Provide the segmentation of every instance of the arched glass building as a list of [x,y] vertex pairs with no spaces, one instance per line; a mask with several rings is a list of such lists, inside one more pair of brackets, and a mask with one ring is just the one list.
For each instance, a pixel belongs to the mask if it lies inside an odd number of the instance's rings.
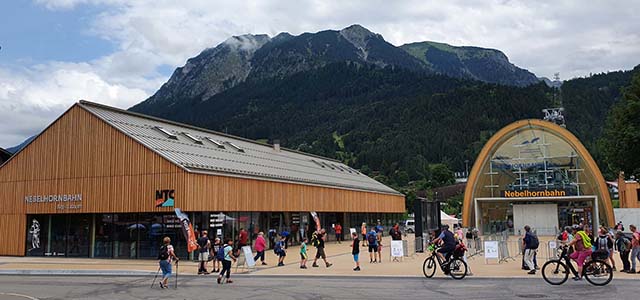
[[502,232],[519,233],[524,225],[530,225],[541,235],[552,235],[565,226],[577,224],[588,224],[594,226],[600,224],[613,225],[614,221],[612,205],[605,181],[592,157],[576,137],[564,128],[553,123],[535,119],[516,121],[498,131],[485,145],[474,164],[469,177],[465,192],[463,211],[463,222],[465,226],[478,228],[483,234]]

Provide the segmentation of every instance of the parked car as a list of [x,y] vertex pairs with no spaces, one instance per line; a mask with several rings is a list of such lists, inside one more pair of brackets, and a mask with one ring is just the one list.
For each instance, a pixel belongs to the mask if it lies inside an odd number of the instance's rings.
[[415,233],[415,220],[413,219],[409,219],[405,221],[404,225],[404,229],[405,233]]

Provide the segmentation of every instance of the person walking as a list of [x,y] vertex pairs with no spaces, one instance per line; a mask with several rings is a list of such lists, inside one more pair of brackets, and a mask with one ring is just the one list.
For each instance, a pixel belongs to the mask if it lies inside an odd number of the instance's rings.
[[368,250],[370,258],[370,263],[377,263],[377,259],[376,254],[378,250],[377,237],[377,235],[374,228],[373,227],[367,236],[368,248]]
[[284,266],[284,259],[286,256],[286,250],[285,246],[286,242],[286,237],[280,235],[280,239],[276,244],[274,248],[274,252],[278,257],[278,265],[276,266]]
[[160,252],[158,256],[160,269],[162,269],[163,277],[159,284],[161,288],[168,288],[168,280],[172,273],[172,266],[171,264],[174,259],[177,264],[179,259],[175,254],[173,246],[171,245],[171,241],[169,237],[163,237],[163,245],[160,250]]
[[199,262],[198,275],[205,275],[209,274],[206,267],[206,263],[208,262],[211,245],[210,241],[208,237],[208,232],[204,229],[197,241],[198,247],[198,258]]
[[363,242],[362,247],[366,247],[365,242],[366,244],[367,238],[367,227],[365,222],[363,222],[361,226],[362,244]]
[[256,251],[256,257],[255,255],[254,260],[257,264],[258,259],[260,259],[262,265],[268,265],[265,261],[265,257],[266,241],[264,237],[264,233],[263,232],[259,232],[255,242],[254,247]]
[[533,260],[534,255],[537,251],[539,244],[538,238],[532,233],[529,225],[525,225],[524,228],[525,232],[525,236],[523,238],[523,248],[525,249],[525,253],[524,258],[525,262],[529,268],[528,274],[536,274],[536,269]]
[[382,263],[382,250],[383,246],[382,239],[382,232],[380,231],[376,234],[377,244],[377,254],[378,260],[377,258],[378,263]]
[[632,233],[631,246],[632,247],[631,252],[631,263],[632,265],[630,270],[629,273],[633,274],[637,272],[640,273],[640,270],[636,270],[636,260],[640,260],[640,234],[637,230],[636,226],[634,225],[629,225],[629,227]]
[[341,227],[340,223],[337,223],[334,228],[335,232],[336,240],[338,244],[341,244],[342,238],[342,225]]
[[612,271],[616,271],[615,261],[613,258],[615,241],[611,235],[609,235],[608,230],[604,227],[600,227],[598,232],[598,236],[595,240],[595,244],[597,245],[597,250],[604,252],[606,251],[607,257],[610,261],[612,266]]
[[308,240],[305,236],[304,238],[303,236],[302,241],[300,248],[300,258],[301,256],[300,267],[302,269],[307,269],[307,267],[306,265],[308,257],[307,252],[307,244]]
[[360,271],[359,254],[360,253],[359,244],[358,234],[356,232],[352,232],[352,239],[353,239],[351,247],[352,247],[352,255],[354,260],[355,266],[354,271]]
[[233,281],[229,280],[230,276],[232,261],[236,261],[236,258],[233,253],[233,239],[226,239],[223,248],[224,252],[222,262],[222,270],[219,275],[217,279],[217,283],[221,285],[223,277],[226,273],[226,283],[232,283]]
[[616,233],[616,246],[619,252],[620,258],[622,262],[623,266],[622,272],[630,272],[630,267],[629,256],[631,248],[631,241],[626,237],[624,235],[622,231],[618,230]]
[[329,262],[328,262],[326,258],[325,247],[326,232],[324,228],[318,232],[315,239],[314,244],[317,250],[315,258],[313,262],[312,267],[318,267],[317,262],[318,258],[322,258],[325,263],[326,268],[328,268],[332,266],[333,265]]
[[217,254],[220,248],[223,247],[222,243],[220,238],[216,238],[211,248],[212,248],[211,254],[210,254],[213,258],[213,268],[211,272],[212,273],[216,273],[221,271],[221,260],[219,260]]

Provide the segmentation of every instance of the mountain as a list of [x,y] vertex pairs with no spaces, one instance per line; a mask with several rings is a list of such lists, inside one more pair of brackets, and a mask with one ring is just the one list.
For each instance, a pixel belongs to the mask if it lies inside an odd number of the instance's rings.
[[537,78],[528,71],[515,67],[501,51],[472,47],[457,47],[430,42],[409,44],[397,47],[385,41],[383,37],[359,25],[353,25],[338,31],[328,30],[295,36],[285,33],[281,33],[272,38],[266,35],[245,35],[231,37],[214,48],[206,49],[197,56],[188,60],[184,66],[176,69],[169,80],[150,98],[131,108],[133,111],[159,115],[171,114],[176,105],[190,105],[207,100],[217,94],[244,82],[274,78],[285,78],[294,74],[320,68],[333,63],[344,62],[381,68],[402,69],[426,75],[438,73],[452,77],[470,79],[507,85],[524,86],[538,83]]
[[19,151],[25,146],[33,140],[37,135],[35,135],[28,138],[24,141],[18,145],[12,147],[6,148],[6,152],[7,151],[13,154],[17,153]]
[[407,44],[399,46],[413,56],[419,59],[434,71],[438,73],[453,77],[471,79],[487,82],[507,85],[524,86],[535,84],[539,81],[534,74],[526,70],[519,68],[510,62],[505,54],[498,50],[475,47],[457,47],[442,43],[427,41]]

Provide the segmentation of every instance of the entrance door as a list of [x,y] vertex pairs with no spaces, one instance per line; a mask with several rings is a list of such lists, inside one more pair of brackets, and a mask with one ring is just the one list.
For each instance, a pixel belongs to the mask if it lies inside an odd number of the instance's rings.
[[514,228],[516,233],[520,232],[520,235],[524,233],[523,226],[528,225],[537,232],[538,235],[543,235],[551,236],[555,235],[558,225],[558,213],[557,204],[514,204],[513,208]]

